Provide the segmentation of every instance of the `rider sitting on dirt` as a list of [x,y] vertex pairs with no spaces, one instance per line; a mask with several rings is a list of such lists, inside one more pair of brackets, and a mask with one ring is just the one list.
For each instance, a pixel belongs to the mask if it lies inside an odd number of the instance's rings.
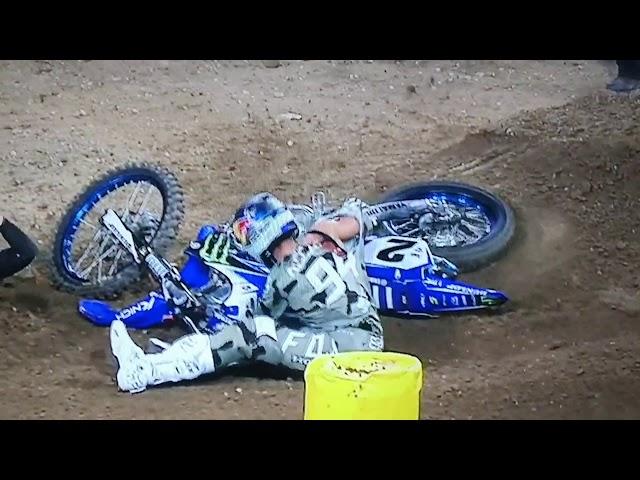
[[0,280],[12,276],[27,267],[34,259],[37,254],[37,249],[35,245],[27,235],[7,219],[0,215],[0,235],[9,243],[9,248],[4,250],[0,251]]
[[[318,220],[302,239],[298,240],[298,227],[290,210],[273,195],[265,193],[254,196],[236,213],[233,224],[233,238],[247,253],[271,267],[264,295],[254,315],[211,334],[199,333],[183,336],[160,353],[147,354],[132,341],[123,322],[118,319],[111,324],[111,349],[118,363],[117,381],[119,389],[133,393],[144,391],[149,386],[192,379],[234,365],[258,361],[302,371],[311,360],[321,354],[349,351],[379,350],[383,349],[383,328],[370,294],[370,287],[364,266],[364,237],[372,222],[362,211],[362,204],[357,200],[350,200],[328,217]],[[214,233],[206,240],[202,255],[224,263],[232,239],[224,233]]]

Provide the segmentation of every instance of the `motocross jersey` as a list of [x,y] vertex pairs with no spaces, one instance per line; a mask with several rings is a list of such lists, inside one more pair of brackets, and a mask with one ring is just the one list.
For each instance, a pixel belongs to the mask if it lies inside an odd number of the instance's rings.
[[376,330],[381,330],[380,321],[372,300],[370,286],[364,265],[364,230],[360,205],[345,204],[344,206],[323,219],[328,220],[342,216],[354,216],[359,220],[361,227],[359,235],[344,244],[346,255],[328,251],[319,246],[299,245],[291,256],[285,258],[283,262],[271,268],[260,307],[261,312],[285,323],[329,330],[346,327],[370,328]]

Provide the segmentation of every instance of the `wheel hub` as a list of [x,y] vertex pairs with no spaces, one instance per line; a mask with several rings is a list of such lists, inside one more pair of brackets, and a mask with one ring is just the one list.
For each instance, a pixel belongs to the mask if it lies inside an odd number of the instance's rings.
[[405,221],[389,221],[389,226],[393,233],[399,235],[418,236],[425,237],[434,247],[454,247],[468,245],[475,243],[485,236],[490,230],[490,222],[486,214],[481,209],[440,200],[430,202],[429,211],[423,213],[419,212],[415,213]]

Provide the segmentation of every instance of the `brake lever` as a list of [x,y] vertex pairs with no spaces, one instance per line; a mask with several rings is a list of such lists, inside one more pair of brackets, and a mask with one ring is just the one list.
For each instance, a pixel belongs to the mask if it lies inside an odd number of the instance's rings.
[[319,191],[314,193],[311,197],[312,208],[314,213],[314,217],[316,220],[326,214],[326,209],[327,205],[326,196],[324,192]]

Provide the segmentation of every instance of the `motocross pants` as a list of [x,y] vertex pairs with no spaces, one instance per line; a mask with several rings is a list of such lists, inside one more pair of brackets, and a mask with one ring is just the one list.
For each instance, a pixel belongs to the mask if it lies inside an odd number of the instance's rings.
[[269,332],[260,326],[261,319],[267,318],[270,322],[274,321],[268,317],[248,318],[245,322],[227,326],[220,332],[208,335],[216,369],[258,361],[299,371],[304,371],[309,362],[319,355],[355,351],[381,351],[384,346],[382,330],[366,322],[367,328],[348,327],[329,331],[321,329],[306,327],[291,328],[283,325],[277,325]]
[[172,344],[167,344],[157,339],[151,339],[152,343],[163,351],[155,353],[146,353],[129,337],[124,322],[118,321],[112,322],[110,338],[112,353],[118,363],[117,382],[120,390],[135,393],[142,392],[149,386],[195,379],[202,375],[222,371],[231,366],[261,362],[297,371],[304,371],[309,362],[320,355],[352,351],[380,351],[383,347],[382,331],[377,319],[361,322],[362,328],[347,327],[331,331],[309,328],[291,328],[283,325],[277,326],[272,318],[265,316],[257,316],[225,327],[217,333],[195,333],[181,337]]

